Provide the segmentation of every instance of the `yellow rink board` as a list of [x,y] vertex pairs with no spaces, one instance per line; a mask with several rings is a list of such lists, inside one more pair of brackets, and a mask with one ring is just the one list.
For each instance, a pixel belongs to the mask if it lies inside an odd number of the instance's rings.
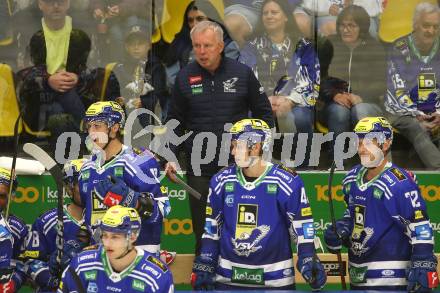
[[[169,266],[173,274],[174,284],[190,284],[190,277],[194,258],[194,254],[177,254],[175,259],[173,263]],[[336,254],[324,253],[322,254],[317,254],[321,261],[337,261]],[[341,283],[340,276],[329,276],[327,279],[327,283]],[[305,281],[295,267],[295,277],[296,283],[305,283]],[[347,255],[345,252],[342,256],[343,261],[347,261]],[[346,283],[349,284],[348,272],[346,272]],[[298,256],[294,255],[294,263],[296,267],[297,258]],[[440,263],[437,268],[438,272],[440,268]],[[436,254],[438,258],[440,254]]]

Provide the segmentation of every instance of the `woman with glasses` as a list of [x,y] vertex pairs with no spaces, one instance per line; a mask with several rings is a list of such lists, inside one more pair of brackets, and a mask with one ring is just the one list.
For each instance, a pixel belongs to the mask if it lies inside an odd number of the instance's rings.
[[385,51],[381,44],[369,35],[370,17],[363,7],[351,5],[341,11],[337,19],[337,35],[328,38],[327,45],[331,48],[327,47],[329,54],[319,54],[325,50],[318,52],[322,68],[328,68],[328,75],[326,70],[322,70],[321,96],[325,104],[322,120],[327,124],[330,132],[334,132],[334,137],[343,132],[348,132],[352,130],[352,125],[356,124],[360,119],[370,116],[377,116],[381,114],[383,106],[383,96],[386,91],[386,70]]
[[[288,2],[281,0],[267,0],[263,2],[259,22],[251,39],[252,40],[245,45],[240,53],[240,61],[252,68],[256,76],[259,80],[271,102],[273,112],[277,118],[277,128],[280,133],[307,133],[310,140],[313,135],[314,107],[318,96],[320,72],[318,60],[312,42],[302,37],[293,17]],[[285,85],[274,92],[278,82],[284,76]],[[303,165],[307,165],[307,157],[303,161]],[[295,146],[292,150],[296,150]]]

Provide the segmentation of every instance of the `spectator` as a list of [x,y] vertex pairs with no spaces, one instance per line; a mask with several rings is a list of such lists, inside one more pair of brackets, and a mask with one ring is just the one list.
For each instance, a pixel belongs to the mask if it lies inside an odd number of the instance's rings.
[[385,104],[386,109],[389,113],[389,119],[394,127],[413,144],[415,150],[426,167],[440,170],[440,151],[433,141],[436,131],[440,125],[440,107],[439,86],[436,79],[440,74],[440,55],[439,46],[440,40],[439,36],[440,26],[440,8],[433,4],[422,2],[416,7],[413,19],[413,32],[395,41],[391,48],[389,53],[387,83],[388,87],[387,98]]
[[175,37],[165,58],[168,84],[173,87],[176,76],[180,69],[187,65],[190,62],[194,61],[194,54],[190,34],[191,29],[198,23],[205,20],[209,20],[217,22],[222,28],[224,33],[224,37],[223,41],[225,45],[223,52],[224,56],[234,59],[238,59],[239,53],[238,44],[234,41],[233,41],[225,27],[223,25],[219,14],[215,7],[207,0],[200,0],[196,1],[192,1],[188,6],[185,12],[184,22],[181,30]]
[[12,18],[12,9],[13,9],[11,1],[1,1],[0,4],[0,60],[4,63],[8,63],[11,67],[15,68],[14,52],[13,39],[13,34],[12,25],[13,27]]
[[330,132],[334,132],[335,137],[344,132],[349,132],[360,119],[370,116],[380,116],[382,109],[379,105],[383,103],[383,96],[386,90],[386,70],[385,51],[381,44],[369,35],[368,30],[370,23],[370,18],[366,11],[360,6],[352,5],[343,9],[337,19],[338,35],[329,37],[329,44],[334,57],[318,54],[320,58],[320,63],[324,68],[329,63],[328,76],[323,76],[321,87],[321,96],[325,104],[323,115]]
[[[225,24],[228,29],[231,33],[233,39],[237,41],[240,46],[244,45],[248,38],[254,31],[259,20],[259,16],[263,2],[263,0],[256,0],[252,1],[244,0],[225,0]],[[293,11],[293,7],[295,7],[301,0],[286,0],[291,6],[289,14]]]
[[[300,33],[290,12],[287,2],[280,0],[265,0],[260,13],[260,20],[255,31],[255,36],[241,51],[240,61],[252,68],[255,74],[263,86],[271,102],[273,110],[277,118],[279,132],[284,133],[308,133],[310,140],[313,134],[314,106],[318,97],[319,75],[319,63],[314,49],[309,41],[300,37]],[[283,91],[282,95],[274,96],[273,93],[278,81],[286,75],[295,82],[289,84],[289,89]]]
[[316,16],[316,24],[319,33],[325,36],[336,34],[336,18],[341,10],[351,4],[351,0],[325,0],[321,1],[311,0],[303,0],[301,4],[295,9],[294,14],[300,28],[306,36],[312,37],[313,33],[312,29],[314,26],[314,19]]
[[[302,32],[307,36],[311,37],[314,34],[313,29],[315,24],[319,33],[325,36],[337,34],[336,20],[339,13],[345,8],[350,5],[357,5],[362,7],[366,10],[370,17],[370,25],[369,29],[370,35],[376,38],[378,32],[379,20],[379,16],[382,11],[382,0],[326,0],[322,1],[310,0],[303,0],[299,7],[294,12],[295,17]],[[314,17],[318,19],[314,24]]]
[[[176,129],[177,134],[181,137],[185,130],[193,132],[185,142],[186,160],[188,164],[188,183],[202,194],[202,198],[198,201],[190,197],[190,204],[194,231],[196,236],[196,255],[200,250],[200,240],[203,232],[206,201],[210,177],[220,169],[219,162],[220,143],[224,129],[226,123],[233,123],[247,117],[251,111],[253,117],[260,118],[273,127],[273,120],[268,99],[261,86],[250,68],[232,59],[222,56],[224,47],[222,27],[213,21],[203,21],[195,26],[191,31],[191,35],[196,61],[189,64],[180,71],[177,75],[170,107],[169,120],[174,119],[178,120],[180,124]],[[209,132],[215,135],[217,142],[208,149],[207,145],[201,142],[194,141],[196,135],[202,132]],[[215,150],[215,157],[210,163],[201,163],[192,149],[198,142],[201,152],[204,156]],[[172,179],[177,168],[176,162],[168,162],[165,169],[168,174]],[[191,161],[198,166],[191,165]]]
[[[160,100],[164,102],[160,105],[166,105],[168,96],[166,86],[166,76],[164,67],[158,59],[152,52],[151,47],[150,37],[146,31],[140,26],[133,26],[126,35],[125,42],[126,55],[124,59],[126,62],[117,64],[114,70],[121,87],[127,110],[132,110],[135,108],[144,108],[154,112],[156,104]],[[153,123],[146,115],[140,115],[140,121],[143,127]],[[166,115],[166,109],[162,109],[162,113]]]
[[[124,54],[124,50],[123,46],[124,40],[124,32],[128,31],[130,27],[137,25],[141,26],[145,30],[151,33],[151,21],[152,17],[151,13],[152,9],[152,4],[150,0],[91,0],[91,5],[93,12],[93,16],[102,24],[106,24],[108,35],[112,48],[108,57],[111,62],[121,60]],[[106,51],[107,48],[99,48]]]
[[[79,126],[85,112],[85,108],[96,100],[101,98],[102,70],[88,70],[86,64],[91,45],[89,37],[82,31],[72,27],[72,19],[66,14],[70,4],[70,0],[39,0],[38,4],[43,14],[41,22],[42,28],[33,35],[29,44],[31,60],[35,66],[24,69],[18,73],[18,91],[24,107],[24,121],[33,132],[50,131],[50,144],[54,152],[57,137],[62,133],[68,131],[79,132]],[[108,99],[114,99],[119,96],[119,86],[113,74],[103,92]]]

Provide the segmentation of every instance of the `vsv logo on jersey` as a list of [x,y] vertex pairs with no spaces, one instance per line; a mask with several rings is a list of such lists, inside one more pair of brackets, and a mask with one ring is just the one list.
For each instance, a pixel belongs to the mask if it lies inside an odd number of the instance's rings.
[[262,246],[257,246],[262,239],[266,236],[270,229],[270,227],[265,225],[257,227],[258,223],[258,205],[250,204],[239,204],[237,211],[237,217],[236,224],[235,239],[231,237],[231,241],[234,247],[234,251],[237,255],[244,256],[248,256],[252,253],[260,249]]

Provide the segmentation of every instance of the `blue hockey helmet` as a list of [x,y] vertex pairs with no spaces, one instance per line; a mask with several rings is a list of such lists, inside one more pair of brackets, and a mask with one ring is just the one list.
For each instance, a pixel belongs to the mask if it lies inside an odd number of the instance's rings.
[[377,134],[383,137],[377,141],[381,144],[386,140],[391,140],[392,142],[393,136],[393,131],[392,127],[390,123],[386,118],[382,117],[367,117],[360,120],[355,126],[354,131],[360,139],[365,138],[366,135],[372,133]]
[[271,139],[272,135],[271,130],[266,122],[260,119],[244,119],[237,122],[231,127],[230,132],[232,135],[232,140],[242,140],[247,141],[247,145],[249,148],[253,146],[257,143],[262,143],[262,151],[268,151],[270,147]]
[[101,230],[104,231],[129,235],[139,232],[141,225],[141,220],[139,215],[136,209],[122,206],[116,205],[108,209],[102,219],[100,226]]
[[[11,183],[11,171],[8,169],[0,167],[0,184],[7,185],[9,186]],[[18,185],[18,182],[15,176],[12,181],[13,187],[13,191],[15,191]]]
[[85,114],[84,121],[86,123],[96,121],[102,121],[107,123],[109,127],[113,126],[114,124],[119,123],[122,129],[125,123],[125,113],[121,106],[117,102],[109,101],[100,101],[102,102],[97,102],[91,105],[87,110]]

